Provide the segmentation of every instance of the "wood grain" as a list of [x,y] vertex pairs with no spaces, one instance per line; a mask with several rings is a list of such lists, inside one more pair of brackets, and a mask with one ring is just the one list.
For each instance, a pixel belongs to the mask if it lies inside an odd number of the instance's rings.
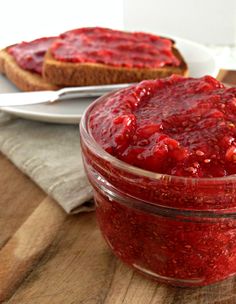
[[[1,157],[0,160],[0,233],[0,249],[5,243],[27,218],[32,212],[40,203],[45,197],[45,194],[37,187],[26,177],[12,165],[11,165],[7,159]],[[24,192],[24,188],[28,190]]]
[[[115,258],[103,240],[97,225],[94,212],[70,216],[66,215],[57,204],[43,193],[36,185],[20,172],[6,159],[0,155],[0,254],[0,303],[13,304],[123,304],[236,304],[236,279],[232,278],[204,288],[175,288],[155,283],[134,272]],[[236,74],[223,72],[218,75],[221,80],[234,79]]]
[[57,204],[47,197],[34,211],[21,226],[0,251],[0,265],[2,265],[0,269],[0,280],[1,284],[0,293],[0,302],[7,298],[18,285],[24,279],[27,274],[36,264],[38,260],[45,252],[55,237],[63,221],[66,216],[62,209],[56,205]]

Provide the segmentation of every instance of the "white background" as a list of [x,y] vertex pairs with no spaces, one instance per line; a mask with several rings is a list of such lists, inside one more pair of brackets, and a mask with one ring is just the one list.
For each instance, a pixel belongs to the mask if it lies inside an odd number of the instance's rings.
[[27,41],[44,36],[56,35],[70,29],[87,26],[102,26],[117,29],[137,30],[169,35],[174,35],[192,40],[209,45],[220,45],[220,48],[212,48],[219,60],[222,67],[229,68],[236,68],[236,0],[56,0],[1,0],[0,35],[0,48],[22,41]]
[[39,0],[1,0],[0,11],[1,9],[0,24],[0,48],[17,42],[30,40],[44,36],[57,35],[64,31],[79,27],[90,26],[101,26],[122,29],[123,27],[123,0]]
[[56,35],[69,29],[87,26],[101,26],[119,29],[146,31],[156,33],[164,33],[178,36],[207,44],[216,44],[221,45],[228,44],[232,45],[236,44],[236,0],[56,0],[2,0],[0,8],[1,10],[0,25],[0,48],[24,40],[29,40],[43,36]]
[[213,44],[222,45],[229,44],[231,45],[236,43],[236,0],[124,0],[124,24],[126,29],[131,30],[143,30],[156,33],[165,33],[185,38],[206,44]]

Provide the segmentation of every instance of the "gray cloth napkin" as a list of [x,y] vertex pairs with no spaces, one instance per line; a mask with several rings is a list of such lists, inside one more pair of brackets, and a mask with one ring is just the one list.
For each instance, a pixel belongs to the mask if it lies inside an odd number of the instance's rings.
[[92,190],[86,178],[82,163],[80,146],[79,129],[79,125],[66,125],[43,123],[19,119],[4,113],[0,112],[0,151],[10,159],[17,167],[34,181],[47,193],[56,200],[67,213],[75,213],[85,211],[89,211],[93,209]]

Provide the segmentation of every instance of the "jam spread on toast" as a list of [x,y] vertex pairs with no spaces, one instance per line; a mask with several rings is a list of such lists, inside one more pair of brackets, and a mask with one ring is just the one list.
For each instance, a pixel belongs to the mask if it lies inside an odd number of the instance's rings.
[[173,53],[173,42],[169,39],[145,33],[137,32],[133,33],[96,27],[94,28],[84,28],[72,30],[60,35],[59,39],[55,40],[51,47],[51,52],[54,58],[60,61],[66,62],[87,63],[104,64],[115,67],[138,68],[161,68],[165,66],[180,66],[180,61]]
[[12,46],[7,49],[9,53],[13,56],[18,65],[23,69],[40,74],[42,74],[42,72],[43,60],[46,52],[51,45],[52,43],[55,39],[55,37],[48,37],[44,38],[41,38],[34,40],[30,42],[23,42]]

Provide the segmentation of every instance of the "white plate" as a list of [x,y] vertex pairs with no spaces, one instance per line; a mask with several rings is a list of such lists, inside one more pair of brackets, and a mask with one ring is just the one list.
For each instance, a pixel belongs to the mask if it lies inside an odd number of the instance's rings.
[[[27,106],[23,106],[4,108],[4,111],[23,118],[42,121],[53,123],[60,123],[71,124],[78,123],[85,109],[94,100],[90,99],[80,99],[78,100],[73,100],[63,101],[50,105],[51,104],[46,104]],[[184,39],[173,37],[176,42],[176,46],[180,51],[185,59],[189,67],[189,76],[194,77],[200,77],[206,75],[217,76],[219,70],[214,57],[211,53],[209,49],[197,43],[189,41]],[[7,79],[0,75],[0,93],[7,92],[15,92],[18,90],[12,85],[11,85]]]

